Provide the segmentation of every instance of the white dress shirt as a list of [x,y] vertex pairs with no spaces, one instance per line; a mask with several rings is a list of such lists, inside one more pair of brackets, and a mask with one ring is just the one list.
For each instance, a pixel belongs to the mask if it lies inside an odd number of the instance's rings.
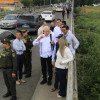
[[[58,49],[57,54],[57,58],[55,64],[56,68],[65,69],[69,68],[68,67],[68,63],[71,61],[73,61],[73,56],[69,48],[67,46],[64,51],[64,57],[62,57]],[[63,64],[61,65],[62,64],[58,64],[62,61]]]
[[[35,46],[40,44],[40,57],[47,58],[51,56],[52,56],[52,52],[51,45],[50,41],[51,41],[50,37],[50,33],[48,36],[45,36],[43,33],[44,37],[37,42],[37,39],[41,37],[41,35],[37,37],[38,38],[33,41],[33,45]],[[52,35],[52,37],[52,42],[54,39]]]
[[61,34],[63,34],[60,28],[61,27],[56,26],[54,29],[54,31],[53,31],[55,35],[55,37],[56,43],[58,39],[56,38]]
[[26,50],[26,48],[22,40],[15,39],[13,42],[13,47],[16,52],[17,55],[20,55],[24,53],[22,52]]
[[73,34],[72,33],[69,29],[68,32],[69,34]]
[[38,30],[38,36],[42,34],[43,34],[43,28],[45,27],[41,26]]
[[73,45],[74,42],[75,44],[74,48],[77,49],[79,45],[79,42],[75,36],[69,32],[65,35],[65,36],[69,44],[69,45]]

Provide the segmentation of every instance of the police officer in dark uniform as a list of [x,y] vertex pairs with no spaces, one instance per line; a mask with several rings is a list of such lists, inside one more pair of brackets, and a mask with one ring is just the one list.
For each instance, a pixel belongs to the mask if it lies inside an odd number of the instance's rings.
[[0,55],[0,63],[2,64],[0,64],[3,71],[3,75],[4,79],[7,89],[7,92],[4,96],[3,94],[3,98],[5,98],[9,96],[12,96],[10,100],[16,100],[16,74],[15,74],[17,70],[17,62],[16,55],[15,51],[11,48],[10,44],[10,40],[5,38],[6,39],[1,40],[2,44],[3,49],[4,48]]
[[24,73],[26,74],[25,78],[31,77],[32,66],[31,61],[31,56],[32,52],[31,49],[33,45],[32,44],[32,37],[28,35],[28,33],[26,29],[25,29],[21,30],[21,31],[23,35],[23,39],[22,39],[26,47],[26,51],[24,51]]

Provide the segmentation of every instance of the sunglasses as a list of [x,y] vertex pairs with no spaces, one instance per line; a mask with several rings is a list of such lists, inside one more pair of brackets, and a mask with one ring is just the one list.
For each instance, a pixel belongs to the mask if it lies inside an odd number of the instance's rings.
[[61,31],[65,31],[67,30],[63,30]]

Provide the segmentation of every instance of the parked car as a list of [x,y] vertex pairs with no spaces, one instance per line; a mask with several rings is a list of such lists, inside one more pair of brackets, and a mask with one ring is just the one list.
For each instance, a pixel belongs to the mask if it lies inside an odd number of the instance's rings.
[[0,29],[0,54],[2,50],[2,45],[1,40],[5,38],[7,38],[11,40],[15,39],[16,38],[14,34],[13,36],[13,33],[11,31],[7,30]]
[[10,28],[16,28],[17,20],[18,14],[8,14],[10,15],[6,15],[2,20],[1,22],[0,20],[0,28],[5,28],[3,29]]
[[22,14],[21,16],[20,14],[17,20],[17,30],[26,29],[30,32],[37,32],[38,28],[43,24],[44,20],[43,18],[42,20],[42,16],[38,14],[32,15],[34,14]]
[[55,13],[52,11],[43,11],[41,14],[42,18],[46,19],[44,20],[47,21],[51,21],[55,20]]
[[56,8],[56,11],[63,11],[63,7],[60,5],[59,4]]
[[99,5],[95,4],[92,4],[92,6],[97,7]]

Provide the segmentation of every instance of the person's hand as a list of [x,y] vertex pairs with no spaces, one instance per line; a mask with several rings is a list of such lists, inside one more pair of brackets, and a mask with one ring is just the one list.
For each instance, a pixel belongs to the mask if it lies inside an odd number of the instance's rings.
[[22,42],[26,43],[28,41],[24,39],[24,41]]
[[39,40],[45,37],[43,36],[45,35],[41,35],[41,38],[40,36]]
[[54,44],[54,41],[51,41],[51,44]]
[[73,49],[76,50],[76,48]]
[[42,35],[36,40],[38,41],[43,38],[44,38],[44,35]]
[[17,75],[15,73],[12,73],[12,78],[13,78]]
[[55,67],[55,62],[52,62],[52,66]]
[[60,65],[64,64],[61,62],[63,61],[59,62]]

